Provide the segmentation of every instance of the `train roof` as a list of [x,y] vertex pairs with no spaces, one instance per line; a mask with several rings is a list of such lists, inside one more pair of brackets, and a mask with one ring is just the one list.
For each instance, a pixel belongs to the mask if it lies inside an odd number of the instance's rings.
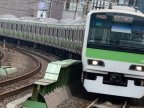
[[113,6],[112,9],[107,9],[109,8],[105,9],[95,10],[90,11],[88,15],[91,15],[93,13],[98,12],[96,13],[103,12],[109,12],[122,13],[134,15],[144,17],[144,14],[138,10],[135,9],[135,8],[124,6]]
[[87,20],[80,18],[82,19],[77,19],[75,20],[71,19],[67,19],[57,20],[53,18],[49,18],[39,19],[35,17],[26,17],[28,16],[19,18],[13,15],[0,15],[0,20],[13,21],[13,22],[17,21],[15,22],[19,21],[17,22],[27,23],[31,23],[36,24],[34,23],[39,24],[46,24],[50,25],[48,24],[53,25],[85,25],[86,21]]

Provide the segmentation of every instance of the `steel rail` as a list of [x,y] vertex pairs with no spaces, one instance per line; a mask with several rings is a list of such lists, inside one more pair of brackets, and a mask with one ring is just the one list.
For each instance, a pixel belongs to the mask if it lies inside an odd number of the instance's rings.
[[[0,94],[0,100],[4,99],[11,96],[15,95],[24,91],[28,89],[33,87],[33,83],[31,83],[26,85],[13,89],[14,90],[4,92]],[[27,73],[26,75],[23,75],[17,78],[12,78],[14,79],[7,80],[7,82],[3,81],[4,82],[0,82],[0,86],[4,86],[4,85],[13,83],[19,80],[21,80],[29,77],[29,78],[36,74],[41,68],[41,63],[36,60],[36,59],[34,56],[36,62],[37,61],[38,63],[37,68],[32,71],[31,73]],[[26,50],[21,48],[18,48],[16,49],[20,51],[20,49],[22,53],[29,54],[25,52],[29,52],[30,54],[31,57],[32,55],[31,54],[38,56],[48,62],[52,61],[50,59],[43,56],[39,54],[35,53],[31,51]]]
[[36,66],[32,71],[27,73],[23,75],[18,76],[14,78],[11,78],[6,80],[0,81],[0,85],[1,87],[4,86],[14,83],[18,81],[23,80],[30,77],[34,75],[38,72],[39,72],[39,71],[41,68],[41,64],[35,57],[30,54],[23,51],[19,49],[17,49],[18,51],[30,57],[35,61],[37,65]]

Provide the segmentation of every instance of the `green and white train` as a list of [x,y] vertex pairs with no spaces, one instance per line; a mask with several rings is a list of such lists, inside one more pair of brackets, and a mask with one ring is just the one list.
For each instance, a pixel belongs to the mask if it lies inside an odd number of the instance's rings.
[[94,10],[90,12],[89,13],[87,19],[84,39],[82,55],[83,69],[83,81],[85,89],[89,92],[104,94],[119,96],[126,97],[136,98],[140,98],[144,96],[144,82],[143,84],[144,76],[144,14],[136,10],[130,10],[124,9],[126,10],[118,9],[106,9],[102,10]]

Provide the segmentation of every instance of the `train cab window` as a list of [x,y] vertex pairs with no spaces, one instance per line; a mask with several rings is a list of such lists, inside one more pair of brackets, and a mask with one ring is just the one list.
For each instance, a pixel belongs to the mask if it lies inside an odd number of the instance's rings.
[[93,42],[96,43],[94,42],[101,43],[102,39],[104,35],[104,29],[99,27],[100,28],[91,28],[89,32],[89,35],[88,42]]

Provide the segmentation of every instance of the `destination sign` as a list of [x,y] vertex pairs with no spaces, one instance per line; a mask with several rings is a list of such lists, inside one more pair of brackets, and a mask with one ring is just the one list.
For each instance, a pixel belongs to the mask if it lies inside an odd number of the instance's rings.
[[99,19],[107,19],[107,16],[105,15],[101,15],[100,14],[96,15],[96,18]]
[[115,15],[113,18],[114,21],[117,22],[129,23],[133,23],[133,17],[123,16]]

